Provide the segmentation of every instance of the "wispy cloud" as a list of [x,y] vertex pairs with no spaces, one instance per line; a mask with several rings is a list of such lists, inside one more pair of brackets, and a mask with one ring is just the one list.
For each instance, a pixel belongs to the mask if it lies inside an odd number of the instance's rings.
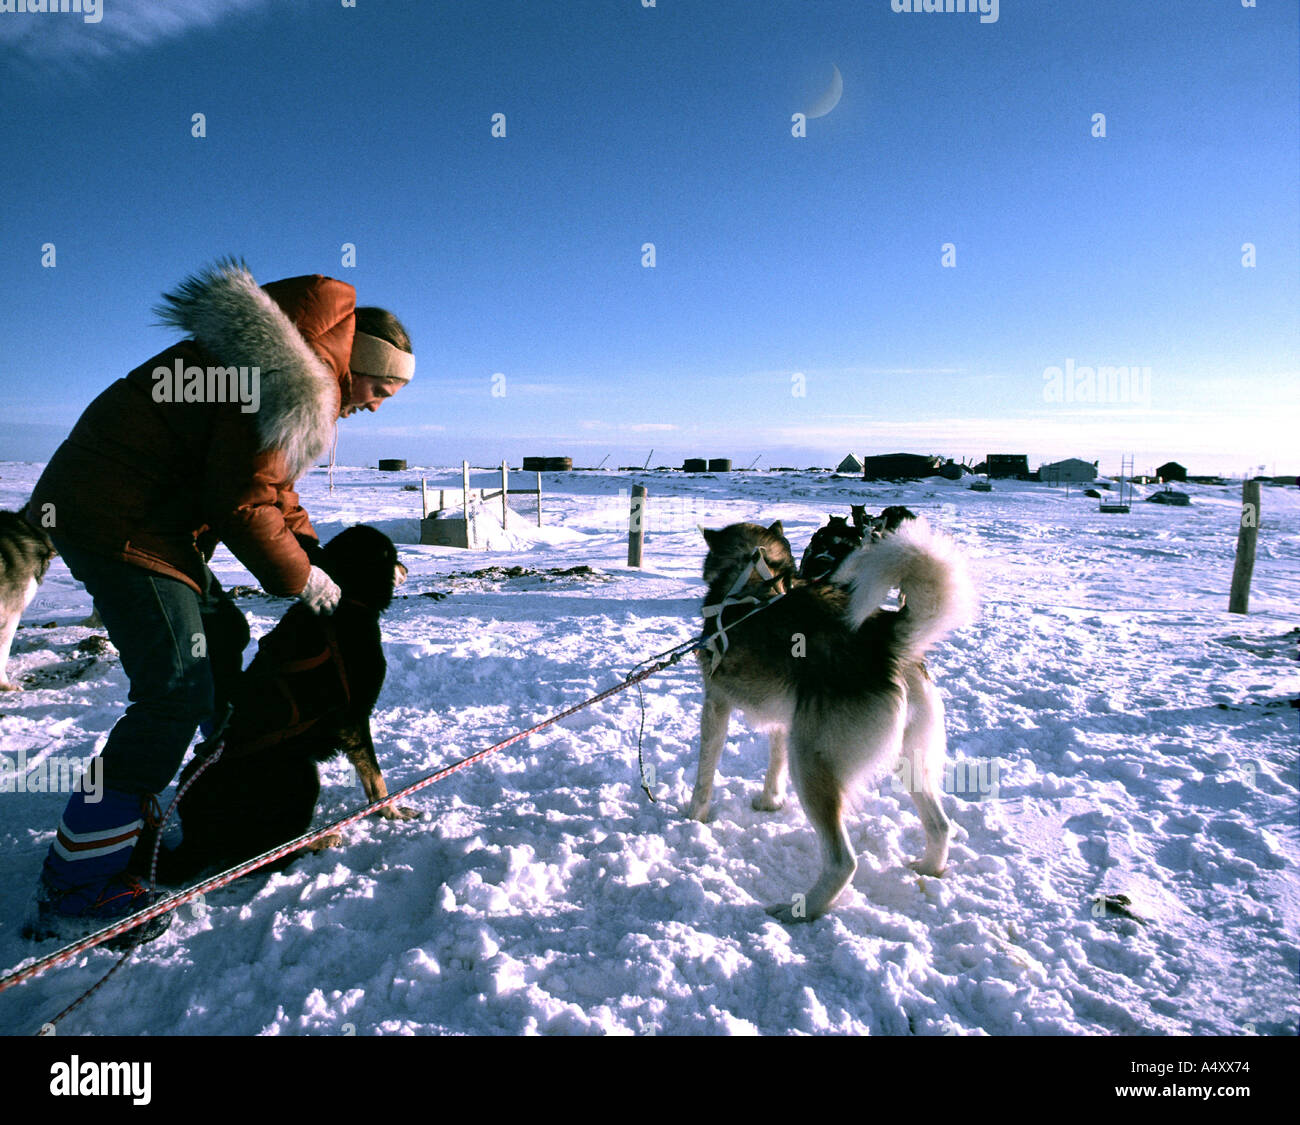
[[680,429],[678,425],[670,423],[626,422],[613,422],[596,419],[590,419],[579,422],[581,430],[617,433],[672,432]]
[[[814,365],[793,365],[785,368],[738,370],[726,369],[709,372],[690,372],[689,381],[696,385],[743,386],[765,381],[788,382],[794,374],[799,373],[810,379],[843,380],[879,376],[918,375],[971,375],[971,371],[964,367],[922,367],[890,368],[855,365],[836,367],[826,367]],[[650,372],[630,371],[622,373],[622,378],[651,380],[657,382],[674,381],[684,378],[679,372],[659,371]]]
[[[364,426],[365,436],[374,437],[415,438],[431,434],[447,433],[447,425],[423,423],[421,424],[377,426]],[[364,423],[366,415],[361,414],[356,422],[349,419],[345,424],[360,431],[360,424]]]
[[509,372],[495,373],[470,376],[439,376],[437,392],[439,398],[453,397],[476,400],[505,401],[513,397],[536,396],[573,396],[590,397],[590,392],[577,381],[571,384],[551,382],[531,382],[522,377],[511,376]]
[[[241,14],[272,9],[272,0],[85,0],[67,5],[82,11],[8,12],[0,15],[0,46],[39,62],[83,63],[147,49],[217,25]],[[52,7],[59,9],[58,0],[52,0]],[[282,9],[284,0],[275,0]]]
[[964,368],[932,367],[933,368],[922,367],[918,368],[872,368],[850,369],[834,372],[835,374],[886,375],[962,375],[970,373]]

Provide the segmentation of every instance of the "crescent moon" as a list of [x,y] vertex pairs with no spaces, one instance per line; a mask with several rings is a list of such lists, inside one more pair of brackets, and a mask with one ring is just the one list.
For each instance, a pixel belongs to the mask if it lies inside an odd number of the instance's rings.
[[829,87],[805,113],[805,117],[809,119],[822,117],[834,109],[842,96],[843,88],[842,76],[837,67],[833,65],[833,76]]

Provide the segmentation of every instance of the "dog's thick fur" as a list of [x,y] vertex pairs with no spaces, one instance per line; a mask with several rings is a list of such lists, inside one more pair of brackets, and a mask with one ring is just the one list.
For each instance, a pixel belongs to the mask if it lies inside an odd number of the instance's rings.
[[46,533],[29,522],[21,513],[0,510],[0,690],[20,690],[19,685],[8,680],[7,666],[12,644],[23,612],[33,599],[57,552]]
[[[387,672],[378,620],[407,573],[390,539],[374,529],[358,525],[339,534],[324,548],[320,563],[342,590],[342,600],[332,615],[317,617],[304,605],[295,605],[260,643],[258,655],[238,677],[232,694],[233,714],[225,735],[222,756],[202,773],[179,803],[184,842],[160,857],[159,881],[173,883],[187,880],[210,866],[231,866],[307,832],[321,788],[316,764],[344,752],[356,769],[368,801],[378,801],[389,794],[374,751],[369,720]],[[314,684],[294,719],[315,720],[305,729],[267,745],[268,706],[283,697],[287,668],[325,652],[330,632],[350,691],[344,707],[328,678]],[[381,814],[390,819],[409,819],[415,811],[389,807]],[[193,759],[180,776],[182,785],[196,772],[201,760]],[[315,851],[341,842],[333,835],[313,847]]]
[[[763,790],[752,804],[762,811],[783,807],[787,764],[802,806],[816,830],[823,857],[822,874],[807,892],[768,909],[783,922],[813,920],[828,911],[855,874],[856,862],[844,824],[845,809],[857,787],[894,770],[899,760],[926,832],[925,855],[914,865],[921,873],[940,875],[947,863],[951,825],[939,802],[946,745],[942,701],[921,660],[929,646],[974,616],[975,593],[956,545],[920,520],[905,520],[892,532],[867,540],[822,584],[805,583],[796,576],[790,547],[779,521],[766,528],[749,522],[703,533],[710,549],[704,564],[708,606],[722,603],[760,547],[775,577],[766,581],[753,573],[741,593],[772,600],[750,618],[753,604],[739,604],[721,613],[728,644],[718,663],[707,649],[699,654],[705,689],[698,775],[687,813],[692,819],[706,819],[716,769],[733,709],[741,709],[751,724],[770,731],[770,762]],[[892,612],[881,605],[893,588],[900,588],[906,608]],[[715,632],[716,617],[707,617],[706,637]]]

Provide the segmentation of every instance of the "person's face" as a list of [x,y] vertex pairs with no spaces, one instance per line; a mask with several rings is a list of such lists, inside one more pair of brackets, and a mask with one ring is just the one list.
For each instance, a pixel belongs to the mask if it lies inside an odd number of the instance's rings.
[[342,410],[342,416],[347,417],[360,410],[376,411],[383,402],[394,395],[404,385],[400,382],[384,381],[372,376],[361,374],[354,371],[352,375],[351,394],[348,402]]

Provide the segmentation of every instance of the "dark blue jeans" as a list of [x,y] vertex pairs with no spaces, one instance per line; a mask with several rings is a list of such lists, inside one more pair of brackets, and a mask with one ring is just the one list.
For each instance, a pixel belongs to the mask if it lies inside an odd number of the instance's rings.
[[214,619],[228,621],[232,612],[243,627],[243,640],[234,651],[234,671],[239,671],[248,628],[237,608],[206,569],[209,587],[202,596],[183,582],[104,556],[96,555],[62,543],[54,536],[55,545],[72,573],[89,591],[130,682],[129,707],[112,729],[102,753],[105,787],[125,794],[155,794],[165,789],[177,772],[199,723],[211,717],[214,707],[214,657],[222,667],[230,667],[232,641],[223,638],[220,653],[211,651],[208,636]]

